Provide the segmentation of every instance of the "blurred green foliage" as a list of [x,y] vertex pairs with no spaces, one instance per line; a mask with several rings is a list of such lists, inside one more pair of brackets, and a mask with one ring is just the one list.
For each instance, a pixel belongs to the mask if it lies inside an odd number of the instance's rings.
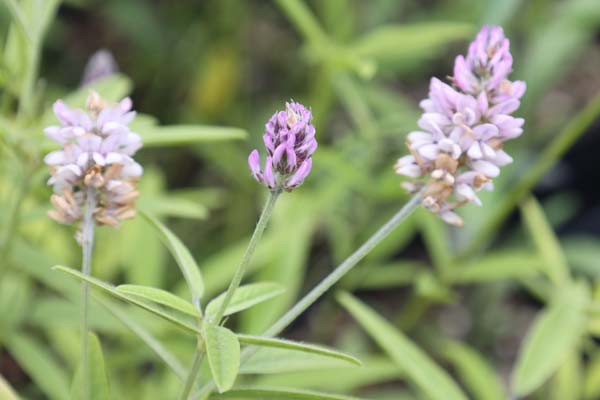
[[[174,2],[161,1],[3,0],[0,15],[0,399],[69,399],[79,351],[78,316],[79,289],[76,282],[50,269],[53,264],[79,266],[80,255],[71,230],[46,218],[50,190],[42,157],[51,147],[41,130],[53,121],[50,105],[58,97],[80,108],[90,87],[79,87],[87,58],[100,47],[110,49],[120,66],[120,73],[92,84],[106,99],[115,100],[131,93],[139,115],[134,128],[146,142],[139,156],[145,167],[139,209],[162,220],[135,219],[117,231],[99,228],[93,275],[106,281],[162,288],[188,300],[203,290],[203,305],[226,288],[246,245],[266,193],[251,178],[245,163],[249,150],[260,145],[264,121],[290,97],[312,106],[320,145],[310,178],[292,195],[283,194],[253,260],[248,281],[272,282],[287,290],[231,318],[237,332],[260,334],[395,212],[408,199],[390,165],[405,152],[405,134],[416,127],[418,101],[425,96],[430,76],[446,77],[454,59],[483,23],[502,24],[511,40],[516,76],[529,84],[521,114],[527,119],[525,135],[510,146],[516,162],[504,170],[494,192],[482,194],[483,208],[464,207],[465,229],[451,229],[420,209],[342,281],[340,295],[324,298],[292,326],[286,336],[330,345],[361,358],[360,368],[323,355],[266,347],[243,364],[234,390],[214,398],[291,398],[458,399],[500,399],[512,395],[538,399],[596,399],[600,397],[599,304],[600,240],[594,236],[560,237],[554,231],[565,210],[577,207],[577,198],[559,198],[560,192],[539,203],[530,195],[542,178],[553,179],[549,171],[600,115],[600,73],[585,66],[598,60],[600,10],[596,0],[497,0],[417,1],[303,0]],[[94,357],[105,361],[112,399],[163,399],[176,397],[195,351],[193,337],[148,313],[98,294],[92,305],[91,325],[103,344],[94,347]],[[185,284],[186,268],[201,271],[205,287],[190,294]],[[177,237],[151,229],[167,224]],[[341,393],[345,396],[315,394],[315,390]],[[210,379],[206,364],[200,382]],[[511,219],[520,204],[521,218]]]

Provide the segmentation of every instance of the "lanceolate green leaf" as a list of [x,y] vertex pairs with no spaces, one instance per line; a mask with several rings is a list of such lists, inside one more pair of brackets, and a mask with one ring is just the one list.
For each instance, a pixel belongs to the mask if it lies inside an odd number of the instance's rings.
[[248,136],[245,130],[238,128],[212,126],[190,125],[176,125],[172,126],[160,126],[150,127],[139,132],[145,147],[172,145],[181,145],[208,142],[245,139]]
[[12,335],[7,345],[9,352],[19,365],[29,376],[32,380],[48,399],[53,400],[63,400],[69,398],[69,391],[70,383],[66,373],[58,362],[52,355],[49,350],[34,338],[23,333],[16,335]]
[[187,372],[176,356],[171,353],[149,332],[141,326],[126,313],[106,300],[97,298],[94,299],[99,302],[99,303],[118,319],[134,333],[164,361],[181,381],[185,380]]
[[[103,354],[100,342],[97,336],[93,333],[89,333],[89,348],[90,382],[89,390],[90,396],[89,400],[111,400],[110,391]],[[83,393],[81,370],[81,366],[79,366],[75,376],[72,388],[72,399],[80,399],[84,398]]]
[[360,400],[359,398],[341,395],[329,394],[313,391],[293,389],[273,388],[240,388],[223,393],[211,396],[211,399],[256,399],[265,400],[269,399],[278,400]]
[[[259,282],[241,286],[235,291],[231,301],[225,311],[224,316],[230,315],[244,310],[279,295],[285,291],[285,288],[276,283],[270,282]],[[218,310],[224,298],[225,294],[221,294],[210,302],[205,310],[208,317],[214,316],[214,315]]]
[[542,209],[537,201],[533,198],[529,198],[521,206],[522,215],[529,233],[535,244],[541,257],[544,261],[543,266],[544,270],[555,285],[561,284],[569,278],[569,273],[568,266],[565,255],[563,253],[559,242],[546,218]]
[[577,346],[580,336],[584,333],[586,325],[586,308],[589,303],[589,294],[587,288],[580,284],[574,284],[569,286],[565,286],[560,289],[551,303],[538,316],[524,339],[512,378],[514,393],[519,396],[525,396],[534,391],[548,379],[558,368],[569,354]]
[[238,334],[237,336],[240,342],[244,344],[287,349],[301,352],[312,353],[345,361],[360,366],[361,364],[360,360],[352,356],[325,347],[309,344],[301,343],[283,339],[254,336],[250,335]]
[[54,269],[68,274],[80,280],[83,280],[89,283],[94,287],[100,289],[117,298],[137,306],[156,315],[193,334],[201,334],[200,330],[189,322],[182,319],[160,308],[154,304],[140,299],[139,297],[134,296],[117,291],[113,286],[96,278],[84,275],[80,272],[63,266],[55,266]]
[[481,354],[466,345],[456,341],[445,340],[439,344],[441,356],[454,366],[460,379],[471,393],[474,399],[481,400],[503,400],[507,398],[498,375]]
[[238,374],[240,365],[240,344],[235,334],[226,328],[209,323],[205,323],[203,327],[203,336],[210,370],[214,381],[220,393],[227,391],[232,387]]
[[181,298],[161,289],[145,286],[125,284],[127,285],[118,285],[115,290],[126,295],[133,295],[174,309],[195,317],[200,317],[199,311],[190,303],[182,299]]
[[204,291],[204,282],[197,264],[190,252],[184,245],[168,228],[155,218],[148,214],[142,213],[142,214],[150,224],[159,234],[163,242],[168,248],[175,259],[186,281],[194,299],[200,299]]
[[396,363],[413,383],[419,387],[428,397],[434,400],[466,400],[467,398],[458,386],[443,369],[438,366],[417,346],[371,309],[354,297],[347,293],[340,293],[337,299],[353,316],[370,335]]

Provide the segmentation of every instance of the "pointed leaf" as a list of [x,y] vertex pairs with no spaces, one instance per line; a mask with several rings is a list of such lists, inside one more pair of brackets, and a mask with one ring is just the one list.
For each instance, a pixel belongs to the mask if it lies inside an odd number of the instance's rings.
[[187,372],[179,360],[170,352],[149,332],[140,325],[125,312],[116,307],[108,301],[99,298],[95,298],[99,303],[118,319],[134,333],[163,360],[167,366],[169,366],[178,378],[183,382],[187,376]]
[[370,335],[398,365],[411,381],[415,383],[428,397],[434,400],[466,400],[467,398],[458,386],[443,369],[437,365],[417,346],[399,331],[368,307],[348,293],[340,293],[337,298],[340,303],[344,306]]
[[[89,400],[111,400],[109,384],[104,359],[100,342],[98,338],[94,333],[89,332],[89,363],[90,369],[89,392]],[[79,365],[75,377],[72,388],[72,399],[83,399],[84,397],[82,382],[83,382],[82,371],[81,365]]]
[[48,348],[35,339],[21,332],[17,335],[12,335],[7,344],[7,348],[12,356],[40,390],[48,399],[55,400],[63,400],[69,398],[69,380],[63,368],[50,352]]
[[145,147],[172,145],[179,145],[228,140],[237,140],[244,139],[248,136],[245,130],[238,128],[214,126],[192,125],[175,125],[171,126],[162,126],[150,127],[141,131],[140,134]]
[[521,213],[529,233],[537,248],[540,255],[544,262],[543,267],[547,275],[555,285],[565,282],[569,277],[569,268],[564,253],[563,253],[558,239],[544,214],[543,210],[535,198],[531,197],[521,205]]
[[56,266],[52,269],[66,273],[80,280],[86,281],[96,288],[100,289],[117,298],[137,306],[158,316],[191,333],[196,335],[201,333],[199,329],[192,325],[188,322],[160,308],[154,304],[140,299],[138,297],[122,293],[116,290],[112,285],[93,277],[83,275],[82,273],[73,269],[61,266]]
[[[255,305],[270,299],[283,293],[286,290],[282,286],[276,283],[268,282],[260,282],[241,286],[235,291],[231,301],[225,311],[224,316],[233,314],[249,308]],[[211,317],[215,315],[224,300],[225,294],[223,293],[213,300],[207,305],[206,312],[207,316]]]
[[512,378],[514,391],[517,396],[523,397],[534,391],[541,385],[560,367],[567,357],[576,347],[580,336],[584,333],[586,325],[586,308],[589,303],[589,293],[583,285],[570,285],[562,288],[550,304],[538,315],[523,342]]
[[226,328],[208,323],[205,323],[203,328],[204,334],[203,334],[209,366],[211,371],[212,377],[220,393],[227,391],[232,387],[238,374],[240,365],[240,344],[235,334]]
[[116,291],[127,295],[133,295],[174,309],[195,317],[200,317],[198,310],[190,303],[179,297],[171,293],[161,289],[146,286],[125,284],[126,285],[120,285],[115,288]]
[[167,227],[155,218],[148,214],[142,212],[142,215],[159,234],[162,241],[167,247],[175,259],[187,283],[193,298],[198,300],[202,297],[204,290],[204,283],[198,266],[191,254],[178,237],[173,234]]
[[240,388],[216,395],[211,396],[211,399],[254,399],[265,400],[269,399],[280,400],[360,400],[359,398],[342,395],[338,395],[330,394],[314,391],[294,389],[276,388]]
[[317,354],[324,356],[341,360],[360,366],[361,364],[360,360],[354,357],[326,347],[310,344],[296,342],[284,339],[272,338],[241,334],[236,335],[240,342],[244,344],[287,349],[301,352]]

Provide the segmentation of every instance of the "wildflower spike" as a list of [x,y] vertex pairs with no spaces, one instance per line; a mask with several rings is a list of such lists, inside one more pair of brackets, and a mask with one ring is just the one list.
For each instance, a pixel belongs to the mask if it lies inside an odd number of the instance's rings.
[[86,111],[70,108],[59,99],[54,105],[54,111],[61,125],[46,128],[45,132],[48,137],[62,145],[62,149],[51,152],[44,159],[50,169],[51,177],[48,182],[53,187],[54,193],[51,199],[54,208],[48,215],[62,224],[72,224],[82,220],[87,196],[95,196],[96,207],[93,214],[96,222],[101,225],[119,226],[121,220],[135,217],[135,202],[138,196],[136,184],[143,172],[142,168],[132,157],[142,145],[140,136],[132,132],[128,126],[135,116],[130,98],[126,98],[117,104],[108,104],[95,92],[91,92],[86,103]]
[[312,165],[312,155],[318,146],[315,137],[315,128],[311,123],[313,114],[301,104],[296,102],[290,102],[286,104],[286,110],[277,112],[272,116],[266,125],[266,131],[263,138],[267,153],[264,170],[260,170],[260,156],[257,150],[252,151],[248,159],[249,168],[254,178],[260,183],[266,186],[271,190],[282,190],[290,191],[302,184],[310,172]]
[[524,82],[507,80],[511,71],[513,59],[509,49],[509,42],[500,26],[484,26],[470,45],[467,56],[460,55],[456,58],[450,86],[436,78],[431,79],[428,99],[421,101],[420,105],[424,112],[418,123],[421,130],[408,133],[407,144],[410,154],[399,159],[395,165],[396,173],[415,179],[402,185],[410,192],[422,191],[424,207],[437,214],[447,223],[460,226],[464,223],[454,210],[465,203],[482,204],[475,192],[482,189],[493,190],[492,179],[499,175],[501,167],[512,162],[512,158],[503,150],[504,142],[522,135],[524,120],[511,115],[519,106],[526,87]]

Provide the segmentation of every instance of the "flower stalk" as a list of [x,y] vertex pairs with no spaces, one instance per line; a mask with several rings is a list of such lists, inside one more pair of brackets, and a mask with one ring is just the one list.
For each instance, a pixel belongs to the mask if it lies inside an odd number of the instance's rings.
[[[95,226],[94,213],[97,203],[95,190],[89,187],[86,194],[86,207],[82,223],[81,239],[82,253],[82,273],[87,276],[91,276],[92,259],[94,240],[94,234]],[[82,383],[83,397],[85,400],[90,399],[91,394],[90,389],[90,374],[89,351],[89,338],[88,334],[89,328],[89,283],[82,281],[81,330],[82,343],[81,352],[81,361]]]

